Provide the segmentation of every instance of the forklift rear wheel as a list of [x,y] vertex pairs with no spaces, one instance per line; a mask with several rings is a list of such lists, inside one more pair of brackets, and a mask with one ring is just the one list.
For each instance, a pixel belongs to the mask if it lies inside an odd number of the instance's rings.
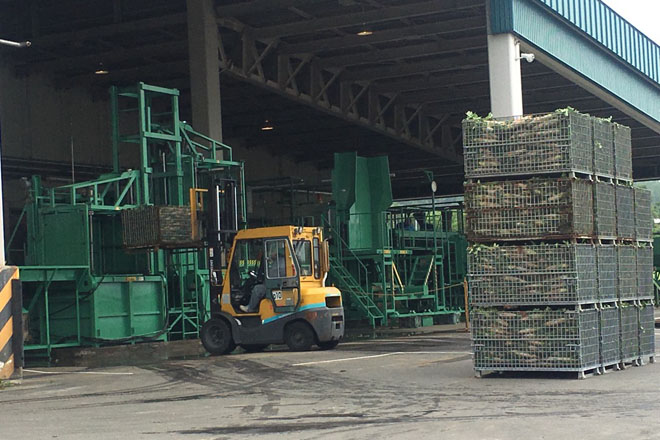
[[336,348],[339,342],[339,340],[332,340],[328,341],[320,342],[317,344],[321,350],[330,350]]
[[210,354],[215,355],[227,354],[233,351],[236,346],[233,341],[230,327],[225,320],[217,318],[213,318],[203,324],[200,334],[202,343],[204,347]]
[[241,346],[246,352],[253,353],[260,352],[264,350],[268,347],[268,344],[241,344]]
[[313,331],[309,325],[304,322],[299,321],[289,324],[285,329],[285,344],[293,351],[308,351],[314,343],[315,336]]

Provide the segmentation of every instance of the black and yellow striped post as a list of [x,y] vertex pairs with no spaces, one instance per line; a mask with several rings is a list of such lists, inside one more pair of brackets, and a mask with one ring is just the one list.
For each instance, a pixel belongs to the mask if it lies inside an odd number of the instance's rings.
[[7,379],[22,375],[23,353],[22,296],[20,285],[18,268],[13,266],[5,266],[0,269],[0,380]]

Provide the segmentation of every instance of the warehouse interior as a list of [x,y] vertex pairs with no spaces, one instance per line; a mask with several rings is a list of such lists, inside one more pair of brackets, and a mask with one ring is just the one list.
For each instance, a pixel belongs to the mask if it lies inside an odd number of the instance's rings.
[[[489,75],[489,32],[498,9],[506,9],[506,1],[466,0],[239,0],[184,2],[173,0],[98,0],[28,1],[0,0],[0,38],[32,42],[26,48],[0,47],[0,118],[4,223],[8,262],[23,265],[21,254],[28,236],[22,213],[30,198],[31,176],[39,175],[45,187],[73,184],[94,179],[113,171],[111,86],[131,87],[140,82],[179,91],[180,120],[189,122],[195,130],[232,147],[233,160],[244,162],[247,223],[253,226],[291,224],[325,213],[337,184],[333,179],[336,153],[355,153],[362,158],[388,157],[392,199],[404,210],[406,200],[423,200],[423,210],[431,209],[428,200],[460,208],[464,182],[462,123],[467,111],[486,116],[491,110],[493,80]],[[656,58],[638,56],[633,65],[573,23],[577,19],[550,0],[514,0],[509,4],[526,4],[562,30],[630,74],[636,88],[626,97],[605,89],[583,73],[520,36],[523,51],[536,55],[533,59],[516,60],[521,69],[523,113],[543,113],[569,107],[631,127],[634,180],[660,179],[660,83],[658,79],[659,47],[636,30],[635,39]],[[124,149],[119,153],[125,168],[139,167],[139,154]],[[442,282],[456,287],[456,273]],[[442,302],[445,311],[462,309]],[[640,96],[639,90],[651,90],[651,96]],[[399,225],[407,218],[391,216]],[[645,107],[636,104],[647,99],[652,103]]]

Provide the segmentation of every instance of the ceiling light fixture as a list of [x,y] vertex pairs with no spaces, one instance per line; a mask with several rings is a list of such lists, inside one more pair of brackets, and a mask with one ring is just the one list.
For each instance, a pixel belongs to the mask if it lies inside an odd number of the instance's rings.
[[109,74],[109,71],[104,67],[103,63],[99,63],[98,68],[95,70],[94,74],[99,75],[105,75]]
[[373,31],[372,31],[368,29],[363,25],[363,28],[355,35],[362,36],[368,36],[373,35]]
[[267,119],[266,119],[263,126],[261,127],[261,131],[270,131],[274,130],[274,128],[270,121]]

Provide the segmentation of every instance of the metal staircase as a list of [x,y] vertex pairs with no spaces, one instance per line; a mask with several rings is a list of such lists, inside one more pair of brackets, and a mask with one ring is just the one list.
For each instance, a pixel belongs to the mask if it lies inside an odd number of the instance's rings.
[[336,258],[331,256],[330,259],[330,274],[342,293],[349,295],[351,303],[357,306],[360,312],[365,318],[369,320],[371,326],[374,327],[383,323],[384,315],[380,309],[373,300],[371,295],[362,288],[359,283],[343,265]]

